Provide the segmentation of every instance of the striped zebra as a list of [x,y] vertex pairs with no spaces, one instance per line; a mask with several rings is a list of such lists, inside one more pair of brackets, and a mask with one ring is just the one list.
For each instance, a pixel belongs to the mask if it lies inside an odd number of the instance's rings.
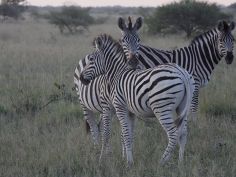
[[[74,76],[74,82],[76,91],[80,101],[81,107],[83,111],[83,115],[86,122],[86,127],[88,132],[90,130],[94,143],[97,144],[99,143],[99,130],[98,126],[96,122],[96,113],[102,113],[101,101],[100,96],[102,87],[100,86],[105,86],[106,84],[106,80],[105,80],[103,75],[100,76],[87,85],[82,84],[79,78],[81,72],[89,61],[87,55],[86,57],[80,60],[78,65],[75,69]],[[137,31],[141,26],[139,26],[139,22],[138,19],[134,25],[135,26]],[[122,142],[122,148],[123,150],[122,153],[124,157],[124,145]],[[121,134],[121,139],[123,139],[122,136]],[[100,121],[99,124],[101,124]]]
[[[111,113],[114,107],[117,116],[120,122],[125,146],[127,160],[128,164],[133,164],[132,148],[134,119],[132,115],[147,117],[151,117],[156,116],[159,120],[168,137],[169,141],[161,160],[162,165],[170,158],[171,154],[177,143],[180,145],[179,158],[180,162],[183,158],[184,148],[186,143],[187,129],[187,116],[189,111],[192,98],[193,86],[194,81],[188,73],[187,71],[174,64],[161,65],[155,68],[144,70],[138,70],[134,69],[136,65],[134,61],[134,67],[130,65],[125,56],[121,45],[113,40],[109,35],[104,34],[97,37],[94,42],[96,47],[95,52],[89,55],[90,61],[81,73],[80,78],[83,83],[86,84],[103,74],[104,74],[108,83],[105,91],[101,94],[103,114],[103,124],[102,149],[100,159],[102,158],[103,154],[109,151],[109,144],[111,124]],[[174,117],[175,111],[179,117],[175,120]]]
[[83,70],[87,63],[89,63],[88,54],[86,57],[80,60],[78,65],[75,69],[74,76],[74,81],[75,87],[77,94],[79,97],[80,104],[83,111],[83,115],[86,122],[86,127],[88,132],[90,130],[95,145],[99,144],[99,129],[98,125],[96,121],[96,113],[102,113],[101,101],[100,98],[101,90],[101,86],[106,84],[105,76],[103,75],[100,76],[95,79],[86,85],[82,84],[82,83],[79,78],[80,76],[81,71]]
[[142,68],[151,68],[159,65],[165,63],[175,63],[184,68],[191,74],[193,75],[195,82],[195,90],[192,102],[192,106],[191,109],[193,113],[196,113],[198,109],[198,105],[199,89],[205,86],[210,81],[210,77],[217,64],[224,58],[227,64],[231,64],[233,60],[233,54],[234,40],[233,36],[231,32],[235,26],[234,22],[228,23],[225,21],[220,21],[217,27],[205,33],[200,35],[193,40],[189,46],[170,51],[161,50],[146,46],[140,44],[140,39],[137,32],[142,25],[142,21],[141,17],[137,18],[135,25],[132,25],[131,19],[129,16],[128,21],[128,25],[125,24],[125,20],[122,18],[118,18],[118,26],[121,30],[122,34],[121,41],[120,39],[124,51],[128,59],[134,57],[138,58],[140,64]]

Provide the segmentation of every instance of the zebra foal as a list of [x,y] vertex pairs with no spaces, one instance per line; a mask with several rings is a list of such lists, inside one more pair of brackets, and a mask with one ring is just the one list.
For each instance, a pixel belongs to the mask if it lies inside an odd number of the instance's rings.
[[[84,68],[80,76],[80,80],[85,84],[104,74],[107,82],[106,90],[101,94],[103,115],[103,129],[101,158],[103,154],[109,150],[109,146],[111,119],[110,115],[113,109],[114,108],[121,125],[122,134],[124,139],[127,161],[129,165],[133,163],[132,147],[133,128],[134,120],[130,115],[131,114],[144,117],[157,117],[164,130],[166,131],[169,141],[161,160],[162,165],[170,158],[171,154],[177,143],[180,145],[179,156],[179,161],[183,159],[184,148],[186,143],[187,129],[187,116],[189,111],[192,98],[193,86],[194,81],[188,73],[188,72],[174,64],[161,65],[155,68],[140,71],[135,69],[137,62],[131,62],[127,60],[120,44],[114,41],[110,36],[104,34],[99,36],[95,40],[95,44],[96,48],[94,52],[88,56],[90,61]],[[178,119],[174,120],[174,112],[178,114]]]

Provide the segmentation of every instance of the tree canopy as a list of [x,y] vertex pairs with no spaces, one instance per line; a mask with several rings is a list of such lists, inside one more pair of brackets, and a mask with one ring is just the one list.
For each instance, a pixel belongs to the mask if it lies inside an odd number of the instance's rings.
[[224,19],[228,19],[230,16],[220,11],[219,7],[215,4],[210,4],[207,2],[202,2],[194,0],[183,0],[179,2],[175,2],[156,8],[154,14],[146,17],[146,22],[150,33],[154,33],[170,31],[184,31],[189,38],[193,33],[197,32],[201,32],[210,28],[216,25],[218,20]]
[[5,19],[7,17],[11,17],[15,19],[18,19],[21,15],[26,9],[26,0],[2,0],[0,7],[0,16],[1,14],[4,18]]
[[65,30],[69,31],[72,34],[78,31],[78,27],[82,27],[86,29],[87,29],[89,25],[93,23],[94,21],[93,17],[90,16],[89,11],[91,9],[87,8],[83,8],[74,6],[66,6],[62,7],[61,11],[55,12],[50,12],[49,16],[48,18],[50,23],[55,25],[59,28],[61,33],[65,32]]

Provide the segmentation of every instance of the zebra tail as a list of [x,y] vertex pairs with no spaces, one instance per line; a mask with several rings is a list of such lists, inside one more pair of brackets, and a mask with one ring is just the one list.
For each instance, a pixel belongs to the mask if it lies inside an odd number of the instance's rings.
[[192,76],[186,71],[183,72],[181,72],[184,77],[184,79],[183,79],[186,91],[186,104],[184,108],[184,109],[179,116],[179,117],[176,121],[176,123],[177,127],[181,126],[184,121],[184,118],[186,122],[187,120],[187,115],[189,114],[191,107],[192,100],[193,96],[193,92],[195,88],[194,84],[194,80]]

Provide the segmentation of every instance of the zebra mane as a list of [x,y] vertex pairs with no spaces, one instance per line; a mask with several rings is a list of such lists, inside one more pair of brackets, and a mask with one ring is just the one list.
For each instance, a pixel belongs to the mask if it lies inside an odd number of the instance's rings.
[[101,34],[94,38],[93,43],[92,43],[95,48],[95,42],[99,37],[103,42],[103,44],[107,45],[107,43],[111,43],[115,45],[117,48],[117,52],[123,52],[123,49],[121,44],[110,36],[110,35],[103,33],[105,34]]
[[214,34],[217,34],[217,32],[216,28],[214,28],[210,30],[201,34],[196,36],[197,37],[194,37],[190,43],[190,45],[194,44],[200,40],[202,40],[203,37],[208,36],[212,36],[213,38]]

